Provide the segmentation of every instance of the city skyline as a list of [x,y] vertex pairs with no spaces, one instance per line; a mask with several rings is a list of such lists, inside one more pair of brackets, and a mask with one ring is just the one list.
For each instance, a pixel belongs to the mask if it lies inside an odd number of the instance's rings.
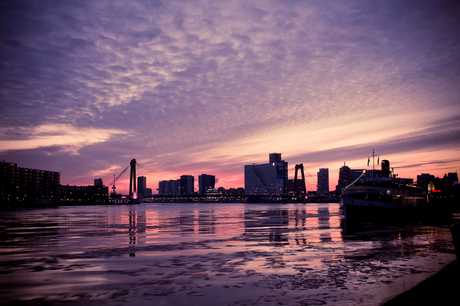
[[388,159],[400,176],[414,178],[424,172],[440,177],[460,167],[460,4],[452,2],[387,1],[383,2],[265,1],[231,1],[227,2],[197,1],[69,2],[57,4],[53,1],[28,2],[4,1],[0,5],[1,22],[0,85],[0,159],[26,167],[61,172],[61,184],[90,185],[97,178],[102,178],[106,186],[135,158],[154,172],[147,180],[152,189],[158,188],[158,181],[178,178],[186,173],[197,176],[203,173],[215,175],[216,185],[228,188],[244,187],[244,165],[266,162],[266,154],[279,151],[289,164],[289,178],[293,176],[295,164],[303,163],[307,172],[314,178],[319,168],[328,168],[330,191],[337,185],[339,168],[345,163],[352,169],[366,169],[368,156],[374,148],[380,159]]

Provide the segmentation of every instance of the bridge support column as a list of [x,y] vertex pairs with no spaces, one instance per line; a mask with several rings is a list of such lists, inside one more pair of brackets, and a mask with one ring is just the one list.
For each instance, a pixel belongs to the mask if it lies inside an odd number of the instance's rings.
[[133,198],[133,193],[136,193],[137,189],[136,188],[136,160],[134,159],[132,159],[130,163],[131,168],[130,173],[130,180],[129,193],[129,197]]
[[[305,182],[304,169],[303,164],[296,164],[295,169],[294,188],[294,197],[299,196],[300,196],[301,199],[305,199],[306,193],[306,187]],[[297,176],[299,168],[301,170],[302,180],[303,185],[298,188],[298,179]],[[298,192],[297,188],[298,189],[300,190]],[[304,192],[302,195],[302,191]]]

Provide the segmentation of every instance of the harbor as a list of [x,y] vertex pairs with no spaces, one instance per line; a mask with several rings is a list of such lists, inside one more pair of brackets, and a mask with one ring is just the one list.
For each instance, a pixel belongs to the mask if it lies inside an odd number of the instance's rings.
[[181,305],[383,305],[408,292],[455,262],[456,257],[449,224],[420,220],[408,223],[378,222],[349,222],[345,220],[339,203],[275,203],[271,204],[225,203],[175,203],[167,204],[143,203],[139,205],[117,205],[65,206],[39,209],[25,208],[2,211],[0,233],[3,238],[0,256],[0,295],[5,303],[31,305],[49,304],[62,305],[100,304],[113,305],[134,304]]

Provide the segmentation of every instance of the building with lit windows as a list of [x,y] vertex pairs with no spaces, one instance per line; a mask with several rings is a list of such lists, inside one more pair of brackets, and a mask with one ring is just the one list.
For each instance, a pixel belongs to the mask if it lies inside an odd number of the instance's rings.
[[194,177],[190,175],[183,175],[177,180],[167,180],[169,181],[164,180],[159,182],[158,195],[168,196],[185,195],[189,195],[194,193]]
[[180,177],[179,184],[179,194],[182,195],[189,195],[194,193],[194,177],[191,175],[183,175]]
[[213,175],[203,174],[198,177],[199,193],[201,195],[206,195],[207,190],[214,189],[215,185],[215,176]]
[[18,167],[17,164],[3,161],[0,161],[0,203],[40,203],[53,202],[59,199],[60,173],[51,171],[25,168]]
[[245,186],[245,195],[263,195],[270,196],[283,195],[287,194],[288,172],[288,163],[281,159],[281,153],[271,153],[269,156],[269,163],[265,164],[258,164],[246,165],[244,166]]
[[136,179],[138,179],[137,190],[137,195],[143,197],[141,196],[146,196],[146,180],[147,178],[143,176],[141,176]]

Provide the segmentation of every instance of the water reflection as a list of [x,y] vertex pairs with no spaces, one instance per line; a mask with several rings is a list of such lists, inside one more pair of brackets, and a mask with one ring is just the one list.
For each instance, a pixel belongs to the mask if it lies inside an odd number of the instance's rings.
[[199,211],[198,220],[198,230],[200,234],[215,234],[216,230],[216,226],[217,218],[215,214],[214,210],[201,210]]
[[134,258],[136,255],[135,251],[137,243],[144,244],[146,239],[147,222],[146,211],[142,209],[138,211],[138,206],[133,205],[129,207],[129,225],[128,229],[129,243],[129,247],[130,251],[129,256]]
[[302,208],[292,207],[287,208],[259,205],[236,205],[230,210],[226,207],[216,205],[208,209],[163,211],[164,215],[158,214],[158,233],[164,233],[163,237],[176,235],[184,238],[196,235],[241,235],[242,242],[256,242],[273,245],[300,244],[304,245],[308,242],[327,242],[342,240],[339,231],[340,218],[338,207],[331,211],[327,204],[320,205],[312,205],[307,209],[303,204]]
[[294,226],[297,232],[296,231],[295,236],[294,240],[297,245],[303,244],[304,246],[307,242],[306,236],[304,235],[303,231],[306,230],[306,220],[307,222],[306,210],[304,209],[300,210],[296,209],[294,211],[294,222],[295,222]]
[[53,209],[1,212],[0,234],[2,238],[0,245],[6,250],[16,249],[22,247],[31,249],[55,246],[55,251],[66,251],[80,245],[80,251],[103,246],[126,248],[128,256],[135,257],[139,250],[149,246],[170,243],[179,243],[183,241],[230,240],[240,243],[276,246],[295,245],[300,246],[315,243],[330,243],[354,241],[375,241],[382,242],[406,240],[419,235],[434,235],[435,233],[423,231],[415,228],[399,227],[391,225],[346,223],[342,221],[338,205],[323,203],[302,205],[297,204],[275,205],[182,204],[160,205],[148,204],[124,206],[113,206],[65,207]]
[[195,219],[193,211],[181,211],[177,220],[178,222],[179,231],[181,236],[186,236],[194,232],[194,219]]
[[330,216],[329,209],[330,208],[327,207],[323,208],[318,208],[318,228],[322,230],[320,236],[321,243],[322,242],[331,242],[332,240],[330,231],[324,231],[330,229]]
[[288,243],[289,223],[289,214],[288,210],[247,210],[244,214],[245,238],[246,241],[267,241],[276,245],[280,245]]
[[[131,208],[129,212],[129,241],[130,249],[134,251],[134,246],[137,242],[137,233],[136,235],[137,229],[137,212],[133,209]],[[131,251],[129,255],[131,257],[135,257],[135,252]]]

